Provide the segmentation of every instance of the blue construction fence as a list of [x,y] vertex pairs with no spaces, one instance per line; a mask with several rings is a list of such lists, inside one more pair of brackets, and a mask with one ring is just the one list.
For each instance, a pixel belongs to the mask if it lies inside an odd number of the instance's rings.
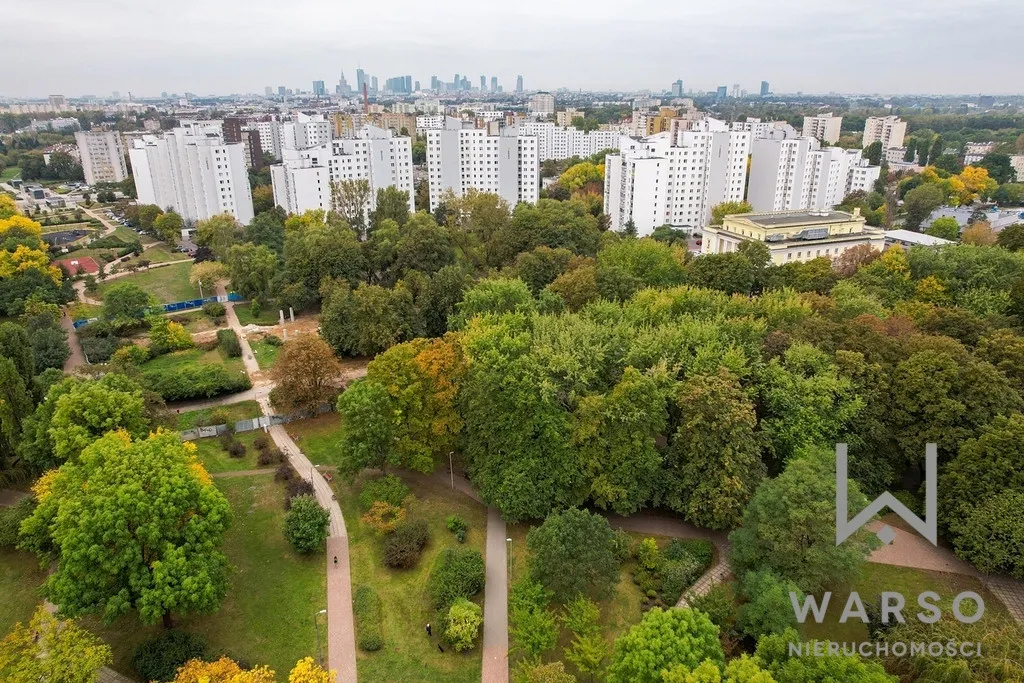
[[[236,292],[231,292],[226,295],[215,296],[165,304],[149,309],[148,313],[158,315],[175,312],[200,308],[207,303],[219,303],[243,301],[243,297]],[[91,318],[89,319],[81,319],[73,321],[74,328],[76,329],[95,321],[99,318]]]

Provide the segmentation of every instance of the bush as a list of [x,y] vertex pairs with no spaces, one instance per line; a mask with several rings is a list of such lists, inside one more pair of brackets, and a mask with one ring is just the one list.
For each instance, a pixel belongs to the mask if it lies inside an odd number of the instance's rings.
[[210,398],[223,394],[239,392],[251,388],[251,382],[247,374],[230,372],[221,365],[186,365],[175,369],[148,370],[143,372],[143,384],[157,393],[166,401],[179,401],[203,398]]
[[312,483],[307,479],[300,477],[297,474],[286,482],[286,488],[285,509],[290,510],[294,499],[303,496],[314,496],[315,492]]
[[261,432],[254,440],[253,445],[260,451],[264,451],[269,449],[273,445],[273,441],[267,432]]
[[33,497],[26,497],[11,507],[0,508],[0,547],[7,548],[14,548],[19,540],[21,522],[32,514],[36,507]]
[[263,336],[263,341],[269,345],[277,347],[282,346],[284,342],[281,338],[275,335],[271,334],[267,334]]
[[291,480],[294,474],[294,470],[290,463],[284,461],[277,469],[275,472],[275,481],[282,482],[286,482]]
[[459,598],[469,599],[483,588],[485,577],[484,563],[481,553],[475,550],[459,548],[448,548],[439,555],[431,572],[428,584],[428,589],[433,607],[438,610],[446,610]]
[[380,650],[383,645],[381,602],[376,592],[372,587],[365,585],[356,586],[353,598],[353,608],[360,649],[369,652]]
[[384,540],[384,564],[389,567],[397,569],[407,569],[413,567],[418,561],[422,550],[429,541],[429,531],[426,523],[422,520],[414,522],[402,524]]
[[113,354],[110,361],[122,365],[140,366],[150,358],[150,351],[146,348],[134,344],[130,344],[117,349]]
[[406,512],[404,508],[382,501],[375,501],[369,511],[361,517],[360,521],[373,529],[380,535],[386,535],[394,532],[405,520]]
[[409,489],[400,478],[393,475],[388,475],[368,481],[362,486],[359,497],[359,505],[366,511],[370,510],[374,503],[380,501],[396,507],[401,507],[405,499],[409,494]]
[[701,572],[706,571],[712,564],[714,556],[714,547],[711,542],[703,539],[672,539],[663,551],[664,557],[669,560],[682,560],[688,557],[693,558],[702,567]]
[[620,563],[625,562],[631,555],[632,538],[628,533],[621,529],[617,529],[613,531],[612,544],[612,550],[616,559]]
[[993,495],[971,508],[965,508],[963,516],[955,519],[950,525],[955,553],[985,573],[1006,573],[1018,579],[1024,579],[1024,491],[1007,490]]
[[140,644],[135,650],[131,664],[142,680],[149,681],[170,681],[174,679],[179,668],[191,659],[204,659],[208,653],[205,639],[199,634],[176,630],[170,630]]
[[481,607],[464,598],[460,598],[453,603],[449,609],[445,623],[444,637],[458,653],[472,648],[479,632],[480,627],[483,621]]
[[307,554],[321,550],[324,546],[328,533],[328,527],[330,520],[330,513],[320,505],[312,495],[301,495],[291,498],[290,510],[285,517],[284,526],[284,535],[295,550],[300,553]]
[[463,543],[465,542],[468,529],[468,524],[464,519],[456,515],[449,515],[446,520],[446,527],[450,532],[454,533],[459,543]]
[[257,461],[258,465],[262,467],[280,463],[283,461],[283,454],[277,447],[271,448],[259,451]]
[[685,590],[694,584],[704,571],[696,559],[688,555],[684,559],[672,560],[666,560],[663,564],[661,570],[661,595],[666,604],[676,604]]
[[241,441],[233,440],[226,450],[231,458],[239,459],[244,457],[247,451],[245,446]]
[[652,538],[646,538],[641,541],[634,552],[634,557],[638,565],[647,571],[656,572],[660,569],[663,559],[661,552],[656,541]]
[[202,313],[216,321],[218,321],[226,316],[226,310],[224,305],[218,302],[209,302],[202,305]]
[[241,357],[242,353],[242,349],[237,335],[232,329],[222,329],[217,331],[216,339],[221,350],[228,358],[234,358]]

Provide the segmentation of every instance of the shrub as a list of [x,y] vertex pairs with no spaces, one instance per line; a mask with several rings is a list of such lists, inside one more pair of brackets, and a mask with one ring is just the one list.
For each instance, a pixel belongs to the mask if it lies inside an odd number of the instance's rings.
[[226,310],[224,305],[218,302],[208,302],[202,305],[202,313],[216,321],[226,316]]
[[617,529],[613,531],[612,544],[612,550],[617,561],[621,563],[626,561],[631,555],[632,538],[628,533],[621,529]]
[[263,337],[263,341],[269,345],[277,347],[282,346],[284,342],[281,338],[275,335],[271,334],[267,334]]
[[365,585],[356,586],[353,598],[353,608],[360,649],[369,652],[377,651],[383,646],[381,602],[376,592],[372,587]]
[[234,358],[241,357],[242,353],[242,349],[237,335],[234,330],[228,329],[222,329],[217,331],[216,339],[221,350],[228,358]]
[[423,549],[429,541],[429,531],[426,523],[422,520],[414,522],[402,524],[384,540],[384,564],[389,567],[397,569],[407,569],[415,566]]
[[428,591],[435,609],[446,610],[459,598],[470,598],[483,588],[485,576],[484,563],[481,553],[475,550],[459,548],[448,548],[439,555],[431,572],[428,584]]
[[671,560],[680,560],[688,556],[696,560],[702,568],[702,572],[712,565],[714,554],[714,547],[711,542],[703,539],[672,539],[663,551],[665,558]]
[[668,605],[677,603],[684,591],[695,583],[703,573],[703,569],[696,559],[686,554],[685,559],[667,560],[663,563],[661,570],[661,597]]
[[558,637],[558,628],[554,614],[547,608],[552,593],[538,582],[526,577],[513,585],[509,597],[509,625],[511,649],[529,659],[537,659],[545,652],[555,647]]
[[283,462],[277,469],[275,472],[275,481],[282,482],[286,482],[292,479],[294,472],[293,467],[287,462]]
[[283,461],[283,454],[278,448],[275,447],[259,451],[257,461],[258,465],[262,467],[280,463]]
[[644,569],[653,572],[658,571],[663,561],[660,549],[658,548],[657,543],[653,538],[646,538],[641,541],[634,552],[634,556],[639,566]]
[[1009,490],[993,495],[972,508],[967,508],[964,515],[954,520],[950,526],[955,553],[985,573],[1006,573],[1018,579],[1024,579],[1024,492]]
[[221,365],[187,365],[177,368],[143,371],[142,383],[157,393],[166,401],[178,401],[212,397],[228,393],[233,393],[251,388],[251,382],[247,374],[230,372]]
[[262,451],[267,450],[273,445],[273,441],[267,432],[261,432],[254,440],[253,444],[258,450]]
[[454,533],[459,543],[463,543],[465,542],[468,529],[468,524],[464,519],[456,515],[449,515],[446,520],[446,527],[450,532]]
[[233,440],[227,449],[228,453],[231,458],[239,459],[244,457],[247,451],[245,446],[241,441]]
[[361,517],[361,521],[372,528],[380,535],[386,535],[394,532],[405,519],[406,513],[404,508],[382,501],[375,501],[367,512]]
[[472,648],[483,620],[481,607],[464,598],[460,598],[453,603],[449,609],[445,623],[444,637],[458,653]]
[[146,348],[134,344],[130,344],[117,349],[113,354],[111,358],[111,362],[122,365],[139,366],[149,360],[150,355],[150,351]]
[[0,508],[0,547],[9,548],[14,548],[19,540],[21,522],[33,514],[35,503],[33,497],[26,497],[11,507]]
[[313,496],[315,492],[312,483],[307,479],[300,477],[297,474],[286,482],[286,488],[285,509],[290,511],[293,500],[297,497],[306,496]]
[[302,495],[291,498],[291,508],[285,517],[284,526],[284,535],[295,550],[300,553],[307,554],[322,549],[328,535],[328,527],[330,520],[330,513],[320,505],[314,497],[309,495]]
[[208,653],[205,640],[201,635],[179,630],[170,630],[140,644],[135,650],[130,664],[144,681],[169,681],[174,679],[179,668],[191,659],[204,659]]
[[360,506],[366,511],[370,510],[375,502],[384,502],[396,507],[401,507],[405,499],[409,494],[409,489],[400,478],[393,475],[388,475],[368,481],[362,487],[359,497]]

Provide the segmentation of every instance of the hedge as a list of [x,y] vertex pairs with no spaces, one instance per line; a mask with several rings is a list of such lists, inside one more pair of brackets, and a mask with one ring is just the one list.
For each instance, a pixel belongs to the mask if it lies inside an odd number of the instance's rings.
[[230,358],[234,358],[241,357],[242,353],[242,349],[236,333],[230,329],[222,329],[217,331],[216,335],[218,344],[225,355]]
[[353,598],[353,607],[358,637],[358,644],[361,649],[368,652],[380,650],[383,645],[381,602],[375,590],[367,585],[361,585],[356,587]]
[[219,395],[247,390],[252,386],[248,375],[244,373],[232,373],[222,366],[214,365],[188,365],[173,369],[153,370],[144,371],[143,376],[144,384],[160,395],[167,402],[215,397]]

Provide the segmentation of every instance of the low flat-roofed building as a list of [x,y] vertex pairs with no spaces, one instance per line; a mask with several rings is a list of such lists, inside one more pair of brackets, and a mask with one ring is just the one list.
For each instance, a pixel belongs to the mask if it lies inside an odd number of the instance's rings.
[[885,246],[898,245],[905,248],[912,246],[922,246],[935,247],[954,244],[957,244],[952,241],[937,237],[904,229],[897,229],[884,232]]
[[882,229],[869,226],[856,208],[853,214],[837,211],[788,211],[738,214],[727,216],[721,226],[704,227],[702,254],[711,254],[734,252],[742,241],[759,241],[768,246],[773,263],[805,262],[820,257],[835,258],[850,248],[866,244],[881,251],[885,246],[885,235]]

